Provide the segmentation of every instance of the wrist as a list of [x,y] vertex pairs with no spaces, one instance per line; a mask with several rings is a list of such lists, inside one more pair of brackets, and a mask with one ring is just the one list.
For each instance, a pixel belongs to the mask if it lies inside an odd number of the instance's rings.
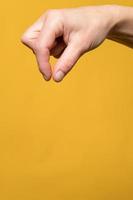
[[111,6],[110,6],[112,18],[112,26],[108,34],[107,38],[110,39],[111,39],[116,36],[116,37],[120,35],[126,33],[127,35],[129,31],[129,35],[133,30],[133,8],[131,7],[125,6],[113,5]]
[[106,17],[108,24],[108,28],[109,26],[108,30],[107,39],[116,28],[120,22],[121,21],[120,12],[120,6],[118,5],[105,5],[104,7],[106,11],[107,15],[106,13],[107,17]]

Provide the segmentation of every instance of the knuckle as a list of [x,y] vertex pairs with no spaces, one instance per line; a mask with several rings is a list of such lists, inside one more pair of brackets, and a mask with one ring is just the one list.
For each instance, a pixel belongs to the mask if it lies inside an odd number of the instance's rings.
[[58,19],[62,17],[62,10],[60,9],[50,9],[46,11],[46,13],[47,17],[51,17],[58,18]]
[[37,44],[36,42],[34,49],[36,53],[40,53],[45,55],[49,55],[49,50],[46,48],[45,47],[43,43],[42,42],[38,42]]
[[66,75],[74,66],[74,64],[72,63],[68,64],[65,65],[67,66],[64,66],[63,70]]
[[38,52],[43,52],[44,48],[43,44],[40,42],[39,42],[35,44],[35,50]]
[[29,40],[29,39],[27,35],[28,34],[23,34],[21,37],[21,42],[25,44],[27,44]]
[[65,72],[69,71],[74,65],[75,63],[73,59],[74,58],[68,58],[67,61],[67,63],[65,63],[65,67],[64,68]]

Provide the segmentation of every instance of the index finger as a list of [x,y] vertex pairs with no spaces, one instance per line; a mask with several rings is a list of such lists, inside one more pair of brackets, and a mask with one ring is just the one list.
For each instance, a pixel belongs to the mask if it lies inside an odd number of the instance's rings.
[[62,32],[59,26],[59,23],[53,19],[51,21],[48,17],[47,19],[43,25],[42,29],[38,38],[36,42],[36,48],[35,52],[36,56],[40,71],[44,76],[45,79],[48,80],[50,79],[52,75],[52,71],[51,66],[49,61],[50,59],[50,51],[53,47],[55,45],[55,41],[57,37],[59,37],[62,33]]

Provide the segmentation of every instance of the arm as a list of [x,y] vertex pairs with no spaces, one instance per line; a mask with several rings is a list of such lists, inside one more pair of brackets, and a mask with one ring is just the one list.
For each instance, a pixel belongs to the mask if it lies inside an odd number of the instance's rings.
[[[92,50],[96,48],[103,43],[106,38],[122,43],[130,47],[133,47],[133,8],[115,5],[105,5],[101,6],[92,6],[75,8],[67,9],[56,9],[50,10],[44,13],[23,35],[21,41],[27,46],[35,53],[39,69],[42,74],[47,81],[51,79],[53,75],[53,79],[58,82],[62,80],[64,77],[72,68],[83,54]],[[51,55],[59,59],[52,70],[49,60]]]

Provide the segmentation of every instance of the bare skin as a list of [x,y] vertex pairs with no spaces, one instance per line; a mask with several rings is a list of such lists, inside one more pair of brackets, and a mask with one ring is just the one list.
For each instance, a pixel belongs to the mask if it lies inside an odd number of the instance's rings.
[[[39,69],[42,74],[47,81],[51,79],[52,76],[56,82],[60,82],[73,67],[81,56],[86,53],[96,48],[103,43],[105,39],[110,39],[128,46],[133,48],[133,7],[127,7],[115,5],[103,5],[101,6],[92,6],[64,9],[55,9],[49,10],[42,15],[22,36],[21,41],[33,51],[36,57]],[[53,56],[58,59],[53,69],[51,67],[50,62],[50,56]]]

